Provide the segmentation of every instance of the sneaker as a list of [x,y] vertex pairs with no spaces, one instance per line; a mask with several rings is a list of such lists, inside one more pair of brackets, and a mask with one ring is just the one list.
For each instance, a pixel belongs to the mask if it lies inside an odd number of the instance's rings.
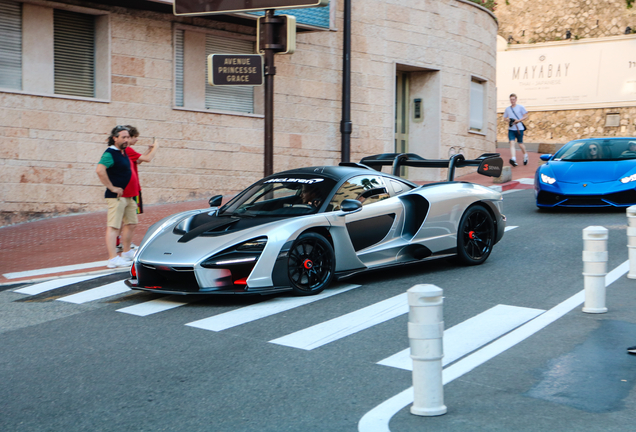
[[529,155],[525,154],[523,160],[523,164],[526,165],[527,165],[528,161],[528,156]]
[[121,254],[121,258],[125,259],[127,261],[132,261],[136,253],[136,251],[132,249],[127,252],[122,252]]
[[511,159],[509,161],[512,166],[514,167],[518,166],[517,162],[515,161],[517,160]]
[[138,246],[131,242],[130,248],[131,250],[135,250],[138,249]]
[[628,348],[627,347],[627,351],[629,354],[636,355],[636,346],[633,346]]
[[112,268],[110,269],[121,267],[129,267],[132,263],[132,261],[127,260],[120,257],[121,256],[116,256],[115,258],[111,259],[108,260],[107,264],[107,268]]

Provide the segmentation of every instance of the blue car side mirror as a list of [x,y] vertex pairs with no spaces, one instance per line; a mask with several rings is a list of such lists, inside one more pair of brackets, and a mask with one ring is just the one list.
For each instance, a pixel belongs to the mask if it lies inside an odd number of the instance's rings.
[[548,161],[552,156],[552,154],[543,154],[540,156],[540,160],[544,161]]

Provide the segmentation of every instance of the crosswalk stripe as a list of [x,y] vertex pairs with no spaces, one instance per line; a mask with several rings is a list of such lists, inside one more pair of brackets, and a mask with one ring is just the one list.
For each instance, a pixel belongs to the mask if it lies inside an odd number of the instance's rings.
[[14,292],[23,294],[32,295],[36,295],[48,291],[73,284],[104,276],[101,274],[97,275],[93,275],[74,277],[70,277],[51,280],[44,282],[36,284],[23,288],[14,291]]
[[131,290],[125,285],[124,281],[119,281],[67,296],[60,298],[56,300],[77,304],[81,304],[119,294],[126,292]]
[[[190,302],[183,301],[183,296],[168,296],[153,300],[116,310],[120,312],[138,316],[146,316],[172,309],[188,304]],[[175,299],[179,298],[179,300]]]
[[339,286],[324,291],[318,295],[303,297],[279,297],[260,303],[248,306],[186,324],[188,326],[217,332],[273,315],[326,298],[360,287],[360,285],[349,285]]
[[107,265],[107,261],[99,261],[95,262],[73,265],[63,266],[41,269],[27,271],[7,273],[2,275],[6,278],[11,279],[22,278],[32,276],[37,276],[56,273],[60,273],[69,271],[80,270],[89,268],[104,267]]
[[339,317],[333,319],[270,341],[272,343],[307,350],[311,350],[391,319],[404,314],[408,313],[407,292]]
[[504,231],[506,232],[512,230],[516,228],[518,228],[518,226],[507,226]]
[[[442,362],[444,366],[451,363],[477,349],[485,345],[542,314],[544,310],[504,305],[498,305],[486,311],[444,331],[443,344],[444,356]],[[377,363],[381,365],[407,370],[412,370],[412,361],[410,357],[410,348],[408,348]]]

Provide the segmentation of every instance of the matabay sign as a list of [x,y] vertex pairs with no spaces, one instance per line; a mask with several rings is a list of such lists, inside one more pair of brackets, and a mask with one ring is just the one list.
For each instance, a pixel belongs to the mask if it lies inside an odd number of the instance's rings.
[[502,113],[509,104],[509,96],[512,92],[518,95],[518,103],[529,109],[570,109],[604,107],[632,106],[636,100],[636,37],[626,36],[625,37],[605,38],[586,41],[566,41],[532,45],[497,52],[497,110]]

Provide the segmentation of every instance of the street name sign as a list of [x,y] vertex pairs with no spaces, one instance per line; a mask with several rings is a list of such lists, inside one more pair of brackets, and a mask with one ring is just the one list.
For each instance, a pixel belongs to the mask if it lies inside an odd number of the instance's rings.
[[252,11],[259,11],[271,9],[289,9],[327,6],[330,0],[174,0],[174,4],[173,9],[174,15],[194,15],[232,13]]
[[243,54],[212,54],[208,56],[208,84],[215,86],[241,85],[248,86],[259,86],[263,84],[263,59],[261,55],[253,54],[249,55]]

